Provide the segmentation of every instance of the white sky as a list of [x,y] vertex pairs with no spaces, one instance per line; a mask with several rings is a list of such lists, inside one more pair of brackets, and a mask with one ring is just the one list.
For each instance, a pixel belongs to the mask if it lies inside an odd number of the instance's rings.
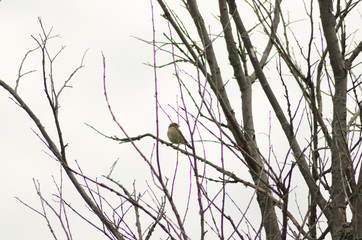
[[[107,175],[113,162],[119,158],[120,168],[116,169],[114,178],[130,188],[135,178],[140,191],[146,190],[144,178],[149,177],[149,171],[132,147],[118,144],[102,137],[84,124],[88,123],[106,134],[124,137],[112,121],[105,104],[102,83],[102,67],[101,50],[106,58],[109,95],[114,111],[130,136],[135,136],[148,132],[155,133],[154,70],[142,63],[152,63],[152,46],[133,38],[133,36],[148,40],[152,40],[151,6],[149,1],[120,1],[110,0],[102,1],[70,0],[58,1],[36,0],[31,1],[13,0],[1,0],[0,5],[0,78],[10,85],[15,86],[19,66],[25,53],[37,46],[31,35],[38,39],[40,33],[39,16],[47,30],[53,27],[52,34],[60,34],[59,38],[53,39],[50,44],[50,50],[54,55],[62,46],[66,45],[54,67],[56,80],[60,85],[80,63],[83,54],[88,49],[84,63],[85,67],[79,71],[71,82],[73,89],[66,89],[62,96],[60,113],[64,136],[68,144],[68,158],[74,168],[74,160],[78,161],[84,173],[89,176],[104,181],[101,175]],[[42,192],[48,199],[56,199],[50,195],[57,192],[51,176],[59,182],[59,165],[47,155],[48,151],[32,130],[39,133],[28,116],[8,98],[8,93],[0,89],[0,188],[2,192],[0,196],[0,239],[51,239],[50,233],[43,218],[27,208],[14,198],[17,197],[35,208],[40,209],[39,200],[35,191],[32,178],[39,180]],[[22,78],[19,93],[41,119],[47,130],[54,134],[53,126],[42,88],[40,63],[40,53],[32,53],[23,67],[23,71],[38,70]],[[177,107],[175,100],[179,99],[177,82],[171,67],[158,73],[160,103],[171,117],[173,121],[177,121],[176,115],[167,104]],[[76,218],[72,218],[73,239],[106,239],[101,233]],[[260,104],[254,116],[264,123],[259,126],[258,137],[268,139],[264,134],[268,132],[268,105]],[[84,210],[84,204],[64,175],[66,187],[64,193],[68,201]],[[175,151],[163,148],[161,153],[165,169],[174,167]],[[168,32],[167,26],[160,14],[158,5],[154,1],[157,33],[160,37],[163,31]],[[166,131],[169,121],[162,111],[160,117],[160,137],[166,140]],[[149,158],[154,141],[145,140],[137,144],[143,148]],[[171,61],[171,56],[164,54],[160,54],[157,61],[162,64]],[[245,179],[251,179],[245,170]],[[240,95],[236,95],[233,99],[237,102]]]
[[[30,35],[38,37],[40,32],[38,17],[42,19],[44,26],[48,31],[53,26],[53,35],[58,33],[61,37],[52,41],[50,51],[54,53],[63,45],[67,45],[54,68],[58,83],[63,82],[80,63],[83,53],[89,48],[85,61],[85,67],[76,75],[71,84],[74,89],[66,89],[61,100],[62,109],[60,115],[63,120],[64,136],[69,145],[68,151],[72,164],[76,158],[86,173],[100,179],[102,174],[106,175],[113,162],[122,154],[116,149],[123,149],[119,145],[103,138],[85,125],[86,121],[110,135],[120,135],[107,113],[103,95],[102,78],[101,51],[105,54],[107,61],[107,73],[110,87],[114,87],[118,90],[110,92],[117,113],[128,112],[126,116],[120,117],[131,134],[138,134],[151,130],[153,122],[144,125],[141,112],[136,110],[147,101],[152,105],[153,93],[147,89],[153,89],[153,80],[152,69],[141,64],[152,60],[152,49],[146,44],[134,39],[131,35],[147,39],[151,39],[151,14],[149,1],[132,5],[127,1],[56,1],[38,0],[34,1],[6,0],[0,2],[0,78],[14,87],[18,67],[25,53],[37,45]],[[33,207],[41,209],[34,187],[32,178],[39,180],[44,195],[50,199],[56,199],[50,195],[57,192],[51,176],[59,180],[59,165],[47,155],[45,146],[30,129],[37,130],[26,115],[7,97],[7,93],[1,89],[0,105],[1,113],[0,155],[1,163],[0,174],[1,178],[0,213],[0,239],[33,239],[46,240],[52,238],[43,218],[19,203],[14,197],[18,197]],[[28,75],[22,80],[19,92],[39,116],[49,131],[53,126],[49,118],[49,112],[41,86],[40,56],[39,52],[30,56],[24,67],[24,71],[36,69],[36,73]],[[74,239],[106,239],[103,235],[77,218],[71,218]],[[79,197],[65,176],[66,189],[64,193],[72,204],[85,208]],[[154,114],[151,108],[145,108],[143,113],[152,119]],[[128,166],[133,169],[142,167],[131,162]],[[133,160],[136,156],[133,151],[128,157]],[[136,10],[142,13],[140,17],[135,14]],[[128,183],[133,181],[134,177],[129,177]],[[62,240],[66,238],[60,234]]]

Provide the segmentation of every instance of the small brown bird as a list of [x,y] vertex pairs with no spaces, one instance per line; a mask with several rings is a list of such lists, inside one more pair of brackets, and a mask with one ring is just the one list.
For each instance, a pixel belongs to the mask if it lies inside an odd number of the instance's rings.
[[179,125],[176,123],[171,123],[168,128],[168,130],[167,135],[169,139],[172,143],[179,144],[184,144],[190,148],[192,148],[192,147],[186,140],[182,133],[179,129]]

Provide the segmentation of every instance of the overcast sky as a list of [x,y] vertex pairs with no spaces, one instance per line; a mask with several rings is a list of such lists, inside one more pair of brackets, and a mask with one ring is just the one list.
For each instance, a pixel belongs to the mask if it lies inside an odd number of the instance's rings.
[[[64,136],[68,144],[68,156],[74,168],[76,160],[87,175],[102,180],[102,175],[107,175],[113,163],[118,159],[127,169],[115,169],[115,178],[130,188],[137,174],[146,175],[150,172],[137,154],[132,148],[117,143],[101,136],[84,123],[90,124],[107,135],[125,137],[110,118],[104,98],[102,80],[103,73],[101,51],[106,59],[106,73],[110,99],[114,111],[130,137],[149,132],[155,134],[154,70],[145,64],[153,62],[153,53],[152,46],[138,39],[152,40],[151,1],[124,1],[108,0],[102,1],[76,0],[51,1],[47,0],[1,0],[0,5],[0,79],[14,87],[20,64],[26,52],[38,46],[34,38],[39,39],[41,32],[39,17],[46,31],[52,30],[52,35],[60,35],[51,40],[49,47],[51,54],[55,54],[65,45],[54,66],[55,82],[61,85],[79,65],[85,52],[84,68],[80,69],[70,83],[72,87],[65,90],[60,99],[60,115]],[[15,196],[38,210],[41,206],[34,187],[33,179],[39,181],[42,192],[48,199],[57,200],[52,194],[57,192],[52,175],[59,184],[60,165],[49,156],[49,152],[37,135],[38,131],[27,115],[9,98],[7,93],[1,88],[0,93],[0,215],[0,239],[31,239],[46,240],[51,239],[51,235],[43,218],[20,203]],[[29,55],[23,67],[23,72],[37,70],[22,78],[18,92],[40,118],[48,131],[54,134],[54,127],[42,88],[40,51]],[[176,113],[172,110],[180,99],[177,82],[172,68],[157,72],[160,89],[159,100],[166,113],[160,112],[160,137],[165,139],[170,116],[172,121],[177,121]],[[107,239],[100,233],[74,216],[71,223],[74,233],[74,239]],[[258,129],[258,137],[267,139],[266,135],[270,124],[268,104],[263,102],[255,113],[255,118],[264,121]],[[85,209],[83,203],[64,175],[65,195],[74,205]],[[162,32],[168,32],[167,22],[161,17],[158,5],[154,1],[155,21],[157,36],[161,38]],[[154,141],[146,140],[138,143],[150,157]],[[170,55],[159,53],[157,60],[159,64],[173,61]],[[166,159],[175,158],[176,152],[165,148],[161,155]],[[145,181],[138,181],[140,191],[145,187]],[[174,166],[172,162],[164,162],[165,168]],[[245,168],[245,179],[250,178]],[[235,99],[239,99],[239,94],[235,94]]]
[[[83,123],[88,123],[111,135],[121,135],[110,119],[104,100],[102,84],[102,64],[101,51],[103,51],[107,62],[107,75],[110,87],[118,90],[109,92],[117,114],[127,112],[127,116],[122,116],[122,124],[125,124],[131,135],[153,130],[153,121],[147,124],[142,121],[140,111],[137,111],[139,105],[150,103],[150,108],[142,108],[151,120],[154,116],[152,111],[153,91],[146,91],[153,88],[153,69],[142,64],[152,61],[152,47],[132,37],[134,36],[148,40],[152,39],[151,10],[149,0],[133,4],[129,1],[59,1],[37,0],[32,1],[14,0],[2,0],[0,4],[0,78],[11,86],[15,86],[19,66],[26,52],[38,46],[32,36],[38,39],[41,30],[38,18],[40,17],[46,30],[52,28],[52,35],[59,35],[49,44],[51,53],[55,54],[62,46],[66,46],[54,66],[57,83],[63,82],[80,63],[83,55],[88,50],[84,62],[85,68],[79,71],[70,84],[73,88],[65,91],[61,101],[61,117],[63,121],[64,135],[69,145],[69,156],[72,162],[77,159],[89,176],[101,178],[107,174],[114,161],[120,156],[119,145],[100,136]],[[40,205],[33,183],[33,178],[39,181],[43,194],[50,199],[57,200],[50,195],[57,192],[51,176],[59,180],[59,165],[47,155],[48,151],[32,130],[38,132],[26,114],[10,100],[5,90],[0,90],[0,107],[1,111],[0,124],[0,157],[1,161],[0,176],[0,187],[2,191],[0,198],[0,226],[0,239],[32,239],[47,240],[52,238],[44,219],[18,202],[15,197],[38,209]],[[39,116],[48,130],[54,133],[52,124],[49,120],[49,110],[41,87],[40,51],[29,56],[24,66],[24,71],[37,70],[23,78],[18,91]],[[75,239],[105,239],[103,235],[78,219],[71,221]],[[65,194],[74,206],[84,206],[67,179]],[[138,165],[134,165],[130,162],[129,167],[143,169]],[[132,182],[135,177],[131,176],[128,182]],[[136,158],[130,154],[129,159]]]
[[[107,81],[111,103],[114,111],[130,136],[135,136],[149,132],[155,134],[154,71],[145,63],[153,63],[153,47],[137,38],[152,41],[151,1],[90,1],[4,0],[0,2],[0,78],[14,88],[21,62],[26,53],[37,46],[35,39],[39,40],[42,33],[39,22],[40,17],[46,31],[51,31],[53,38],[48,44],[49,52],[54,55],[65,46],[53,65],[55,82],[59,87],[79,65],[85,52],[84,68],[78,71],[69,84],[72,88],[66,88],[60,99],[60,116],[64,137],[68,145],[67,152],[73,168],[76,160],[86,175],[104,181],[101,175],[107,175],[113,163],[118,159],[120,167],[113,172],[115,178],[131,189],[134,179],[141,179],[136,183],[142,193],[146,189],[144,177],[149,177],[149,171],[134,149],[102,137],[84,123],[89,124],[111,136],[125,137],[110,118],[104,98],[102,80],[103,73],[101,51],[106,59]],[[47,240],[52,238],[44,218],[24,206],[16,198],[41,211],[41,205],[32,181],[40,184],[41,192],[49,201],[56,200],[57,189],[55,183],[60,184],[60,165],[50,157],[47,148],[37,136],[39,132],[29,118],[9,97],[6,91],[0,89],[0,107],[1,111],[0,124],[0,157],[1,161],[0,176],[0,187],[2,191],[0,198],[0,239],[30,239]],[[54,126],[43,90],[41,71],[41,56],[38,50],[28,56],[23,66],[23,72],[36,71],[21,78],[18,92],[38,116],[48,131],[55,136]],[[179,100],[177,83],[172,68],[158,73],[157,77],[161,88],[167,90],[159,93],[160,102],[173,121],[177,121],[176,114],[167,104],[171,104],[175,109]],[[74,239],[106,239],[102,234],[69,212],[71,227]],[[64,198],[97,223],[98,221],[87,209],[74,188],[64,175]],[[155,22],[158,36],[168,29],[157,5],[155,5]],[[160,118],[160,137],[166,140],[166,132],[170,119],[162,112]],[[146,140],[140,143],[148,157],[151,155],[154,141]],[[161,64],[172,61],[171,56],[159,53],[157,61]],[[54,216],[50,218],[61,239],[65,239]],[[176,158],[175,150],[165,149],[162,156]],[[173,167],[175,162],[164,162],[165,169]]]
[[[65,47],[54,63],[55,82],[59,87],[80,64],[83,54],[87,51],[84,63],[85,67],[78,72],[69,84],[73,88],[66,89],[60,99],[60,116],[64,137],[68,145],[67,152],[73,168],[76,160],[86,175],[104,181],[101,175],[107,175],[112,164],[119,158],[119,166],[113,173],[115,178],[131,189],[133,181],[137,179],[138,190],[142,192],[146,189],[146,179],[150,180],[148,169],[135,151],[129,146],[119,144],[101,136],[84,124],[89,124],[111,136],[125,137],[112,121],[108,112],[103,93],[102,79],[103,73],[101,52],[105,54],[107,81],[111,104],[122,125],[131,137],[148,132],[155,134],[154,70],[145,64],[153,62],[153,51],[152,46],[138,39],[152,40],[151,6],[149,0],[135,3],[127,1],[48,1],[44,0],[30,1],[0,1],[0,27],[2,36],[0,40],[0,78],[14,87],[20,64],[26,52],[37,47],[36,39],[40,38],[41,30],[38,18],[40,17],[46,31],[52,30],[52,35],[60,35],[49,42],[49,52],[55,55],[64,45]],[[1,131],[0,143],[1,169],[1,180],[0,211],[1,217],[0,239],[52,239],[44,218],[22,205],[15,197],[19,198],[27,204],[39,210],[41,206],[35,190],[33,181],[39,182],[42,194],[49,200],[57,200],[52,194],[58,193],[55,184],[60,182],[59,164],[48,156],[49,152],[37,135],[38,131],[27,115],[9,99],[5,91],[1,89],[0,106],[2,110],[0,121]],[[54,126],[44,93],[42,84],[40,51],[29,55],[23,67],[23,72],[37,70],[22,78],[18,92],[38,116],[47,130],[55,136]],[[160,137],[166,140],[166,132],[170,120],[177,121],[176,113],[172,110],[180,103],[179,89],[172,67],[156,73],[159,83],[159,100],[165,112],[160,111]],[[106,239],[103,235],[70,213],[70,222],[75,239]],[[64,176],[64,198],[91,217],[73,186],[69,184],[68,178]],[[160,11],[159,6],[154,4],[156,35],[161,39],[162,32],[169,32],[167,24]],[[165,169],[174,170],[176,155],[174,150],[163,148],[161,155]],[[138,143],[148,157],[152,156],[153,141],[147,139]],[[158,52],[157,63],[161,65],[172,61],[172,56]],[[182,162],[178,165],[180,179],[188,178],[188,166]],[[183,203],[186,191],[175,194]],[[197,217],[187,221],[189,225],[198,224]],[[58,226],[52,216],[54,226]],[[250,199],[246,199],[246,207]],[[208,16],[214,21],[214,16]]]

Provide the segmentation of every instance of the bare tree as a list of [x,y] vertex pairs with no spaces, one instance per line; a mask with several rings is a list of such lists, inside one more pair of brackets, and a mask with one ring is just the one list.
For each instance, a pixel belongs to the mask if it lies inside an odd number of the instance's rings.
[[[48,54],[47,43],[52,37],[43,29],[42,37],[36,40],[43,57],[42,63],[44,88],[53,116],[57,133],[56,140],[51,138],[38,118],[20,97],[17,90],[22,74],[18,79],[14,89],[0,79],[0,85],[10,93],[36,124],[45,143],[76,188],[85,202],[99,219],[104,228],[95,223],[89,222],[111,239],[149,239],[156,236],[171,239],[190,239],[197,230],[201,239],[253,239],[257,238],[274,239],[323,239],[327,236],[332,239],[362,239],[362,169],[361,138],[362,114],[360,62],[358,56],[362,49],[362,42],[356,42],[358,29],[349,29],[350,21],[348,17],[354,14],[360,1],[337,1],[325,0],[303,2],[304,13],[302,38],[297,24],[288,21],[288,14],[293,14],[293,10],[280,0],[237,3],[233,0],[218,0],[218,26],[213,27],[205,21],[211,13],[202,13],[195,0],[180,1],[187,13],[178,13],[164,1],[157,0],[162,12],[162,17],[156,16],[151,2],[154,36],[150,44],[154,49],[155,93],[156,133],[147,133],[137,136],[129,136],[113,111],[108,95],[106,72],[106,57],[102,55],[104,73],[103,78],[104,94],[110,115],[126,137],[107,136],[94,128],[99,133],[115,141],[131,144],[149,168],[153,182],[148,184],[147,194],[143,194],[135,187],[130,191],[110,175],[106,176],[110,184],[106,185],[88,177],[78,165],[77,170],[70,167],[59,120],[59,96],[71,78],[82,66],[76,69],[60,89],[55,90],[52,69],[52,64],[56,57]],[[173,67],[175,79],[179,85],[181,104],[173,109],[183,125],[187,127],[192,147],[185,150],[160,138],[159,117],[163,114],[171,119],[158,97],[159,87],[156,73],[167,67]],[[257,87],[261,87],[281,127],[288,150],[283,160],[282,153],[274,152],[272,145],[281,144],[271,142],[268,148],[262,146],[256,135],[257,123],[254,116],[259,97],[252,94]],[[161,163],[163,145],[176,150],[188,160],[190,177],[182,187],[187,193],[182,203],[175,196],[178,171],[176,167],[170,179]],[[255,194],[248,197],[251,205],[256,198],[258,209],[242,208],[242,194],[234,194],[230,191],[231,186],[241,193],[246,185]],[[148,157],[136,143],[149,137],[155,140],[153,157]],[[165,34],[162,42],[156,40],[156,21],[161,19],[170,26],[169,32]],[[212,161],[206,150],[210,143],[219,147],[218,162]],[[158,65],[157,51],[169,52],[170,62]],[[73,209],[62,196],[61,190],[58,194],[62,207],[76,212],[87,221],[77,209]],[[239,104],[233,104],[230,96],[235,87],[240,97]],[[190,215],[197,216],[199,225],[190,227],[187,222]],[[121,201],[119,205],[113,204],[103,191],[109,192]],[[254,25],[246,27],[246,11],[255,18]],[[309,193],[294,192],[294,186],[305,185]],[[41,194],[39,187],[35,184],[39,197],[46,206],[52,206]],[[259,225],[249,219],[257,212],[261,215]],[[231,80],[225,80],[229,70],[227,64],[232,66]],[[294,194],[298,195],[297,207],[291,205],[291,199],[295,200]],[[251,181],[244,175],[240,169],[248,169]],[[237,169],[228,169],[230,161],[236,162]],[[283,93],[272,90],[282,85]],[[47,219],[46,211],[41,212],[32,208]],[[190,18],[193,22],[193,26],[185,24]],[[71,235],[64,226],[64,230],[70,240]],[[65,219],[59,216],[59,222],[64,223]],[[50,70],[46,69],[46,62],[50,65]],[[228,60],[223,59],[226,51]]]

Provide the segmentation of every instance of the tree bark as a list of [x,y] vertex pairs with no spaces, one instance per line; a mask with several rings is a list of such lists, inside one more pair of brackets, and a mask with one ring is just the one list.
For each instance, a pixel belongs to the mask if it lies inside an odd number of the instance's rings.
[[331,230],[332,239],[342,239],[346,238],[346,205],[348,182],[346,179],[346,173],[353,168],[349,160],[349,153],[347,145],[346,115],[347,78],[344,61],[339,47],[336,29],[336,22],[335,17],[333,14],[333,2],[330,0],[319,0],[320,15],[322,23],[323,31],[327,44],[330,61],[334,75],[335,89],[333,97],[333,109],[332,132],[332,144],[331,148],[332,156],[332,164],[331,168],[332,174],[332,184],[330,192],[332,201],[331,210],[333,217],[334,218],[328,219]]
[[[238,83],[242,98],[242,109],[245,138],[247,142],[247,145],[252,146],[251,148],[252,152],[247,154],[251,154],[252,158],[258,160],[256,161],[262,163],[255,139],[255,133],[253,116],[252,105],[252,92],[250,80],[246,78],[242,70],[242,67],[231,29],[226,1],[224,0],[219,0],[220,17],[224,32],[227,49],[230,63],[234,70],[234,75]],[[263,226],[266,233],[266,239],[275,240],[281,239],[280,228],[279,230],[278,221],[273,203],[264,195],[266,194],[257,193],[257,200],[262,213]],[[251,172],[255,184],[256,184],[268,192],[271,193],[268,182],[268,178],[263,170],[258,172]],[[244,156],[246,159],[250,156]]]

